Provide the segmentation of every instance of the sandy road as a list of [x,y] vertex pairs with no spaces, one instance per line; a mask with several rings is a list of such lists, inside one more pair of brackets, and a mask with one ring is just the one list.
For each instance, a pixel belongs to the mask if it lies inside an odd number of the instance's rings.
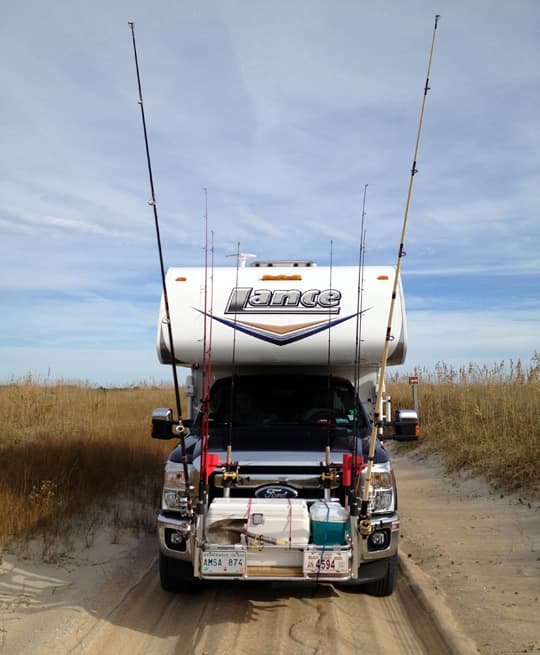
[[408,585],[407,579],[401,576],[396,594],[388,598],[374,598],[352,589],[287,583],[214,583],[193,594],[170,594],[160,588],[156,554],[157,547],[155,535],[147,535],[140,539],[126,534],[112,543],[106,530],[102,530],[89,548],[79,547],[74,555],[46,563],[30,553],[4,552],[0,566],[0,654],[123,654],[233,655],[303,654],[331,653],[337,655],[383,653],[399,655],[448,655],[449,651]]
[[[207,655],[353,654],[436,655],[453,653],[478,652],[484,655],[506,655],[519,652],[540,653],[540,633],[537,616],[540,605],[540,503],[491,490],[484,482],[473,478],[446,476],[439,466],[417,454],[392,448],[399,484],[402,527],[401,554],[410,577],[400,576],[397,592],[389,598],[375,598],[347,589],[275,583],[213,583],[194,595],[165,593],[160,587],[156,561],[157,547],[155,535],[138,536],[103,525],[89,540],[88,534],[53,561],[45,562],[39,552],[21,551],[19,543],[0,554],[0,654],[150,654]],[[416,598],[430,593],[432,613],[428,616]],[[438,621],[447,644],[434,624]]]
[[390,598],[373,598],[354,591],[337,589],[332,586],[293,586],[285,583],[213,584],[194,594],[169,594],[160,589],[155,564],[140,583],[134,587],[121,604],[110,615],[96,623],[69,652],[92,654],[112,653],[131,655],[141,654],[212,655],[239,653],[243,655],[288,654],[292,652],[307,655],[330,653],[337,655],[394,653],[403,655],[444,654],[448,651],[418,604],[404,580],[400,581],[398,592]]

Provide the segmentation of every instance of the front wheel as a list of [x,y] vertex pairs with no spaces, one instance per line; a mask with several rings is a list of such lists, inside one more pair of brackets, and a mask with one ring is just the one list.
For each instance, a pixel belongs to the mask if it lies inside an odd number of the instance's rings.
[[368,583],[363,586],[363,589],[367,594],[378,597],[383,597],[391,595],[395,590],[397,582],[398,566],[398,556],[396,553],[395,555],[387,559],[387,568],[384,577]]
[[159,569],[161,586],[165,591],[174,592],[190,592],[195,590],[200,587],[201,582],[193,576],[193,566],[188,562],[167,557],[160,551],[159,558]]

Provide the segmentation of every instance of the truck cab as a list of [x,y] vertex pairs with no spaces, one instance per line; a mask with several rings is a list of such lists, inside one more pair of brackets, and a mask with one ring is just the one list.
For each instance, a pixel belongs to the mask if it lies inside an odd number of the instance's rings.
[[[209,517],[206,522],[205,539],[214,559],[238,557],[238,546],[242,549],[246,570],[232,570],[226,566],[203,566],[199,577],[207,579],[298,579],[366,584],[367,590],[380,595],[392,592],[395,584],[399,524],[395,483],[390,462],[382,443],[378,443],[375,453],[373,491],[370,497],[373,531],[362,543],[357,574],[352,576],[352,534],[348,509],[351,492],[343,462],[357,453],[359,484],[363,487],[362,468],[367,455],[371,423],[349,380],[319,373],[275,374],[239,376],[219,379],[212,388],[210,406],[208,452],[220,463],[209,476],[208,493]],[[197,539],[191,528],[183,477],[181,447],[176,447],[166,463],[161,513],[158,517],[162,584],[166,589],[182,588],[195,582],[193,563]],[[194,487],[201,470],[202,414],[198,414],[186,439],[191,482]],[[323,569],[305,567],[305,558],[316,554],[319,561],[323,549]],[[227,467],[227,447],[234,444],[232,465]],[[292,549],[288,542],[288,530],[297,537]],[[265,520],[267,510],[278,515]],[[248,520],[250,502],[253,510]],[[331,461],[326,461],[327,450]]]

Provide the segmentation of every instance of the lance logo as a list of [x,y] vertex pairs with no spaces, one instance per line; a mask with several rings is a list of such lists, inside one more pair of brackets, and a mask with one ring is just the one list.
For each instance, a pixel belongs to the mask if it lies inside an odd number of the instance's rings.
[[336,289],[327,289],[322,291],[318,289],[312,289],[302,292],[297,289],[282,290],[254,289],[250,287],[239,287],[232,290],[224,314],[313,314],[336,315],[340,313],[341,292]]
[[[336,289],[311,289],[303,292],[297,289],[280,290],[256,289],[249,287],[237,287],[232,290],[225,308],[224,315],[233,315],[234,319],[223,318],[208,314],[214,320],[235,330],[275,345],[282,346],[307,338],[356,317],[357,313],[339,318],[342,293]],[[244,317],[255,315],[320,315],[319,320],[290,324],[273,324],[248,321]]]

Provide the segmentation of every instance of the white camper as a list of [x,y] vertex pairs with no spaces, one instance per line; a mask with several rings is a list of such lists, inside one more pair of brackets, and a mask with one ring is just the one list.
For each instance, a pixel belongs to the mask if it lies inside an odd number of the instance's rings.
[[[356,360],[359,355],[360,396],[371,414],[376,375],[383,351],[394,272],[392,267],[363,267],[360,295],[358,288],[358,267],[319,267],[310,262],[271,263],[257,262],[253,266],[238,268],[216,268],[211,276],[202,268],[170,268],[166,276],[176,363],[194,369],[194,399],[200,398],[200,384],[205,316],[212,326],[212,382],[225,375],[230,375],[233,365],[237,373],[258,372],[265,368],[269,371],[288,368],[292,371],[315,369],[340,375],[354,382]],[[392,331],[388,365],[404,363],[407,341],[404,302],[400,283]],[[164,306],[162,301],[157,339],[158,357],[163,364],[171,364],[171,356]]]

